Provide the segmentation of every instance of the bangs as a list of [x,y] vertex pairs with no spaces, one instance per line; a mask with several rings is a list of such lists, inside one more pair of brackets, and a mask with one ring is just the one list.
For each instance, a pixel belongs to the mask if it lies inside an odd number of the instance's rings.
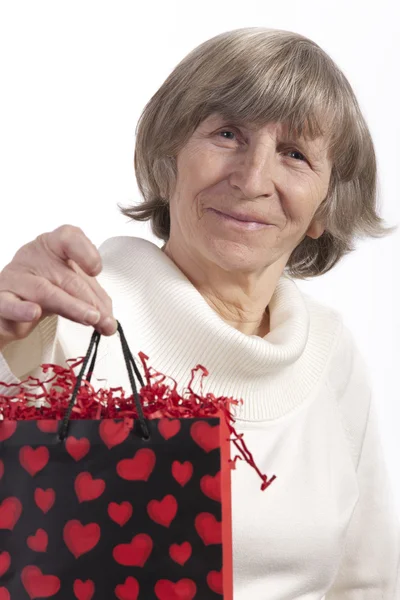
[[219,113],[224,119],[257,127],[272,123],[280,123],[284,126],[286,135],[292,139],[302,139],[310,141],[322,136],[326,141],[327,154],[334,163],[349,147],[349,140],[357,137],[354,127],[354,119],[340,95],[346,84],[335,64],[318,46],[309,40],[305,43],[299,38],[295,44],[291,37],[285,40],[285,35],[275,33],[273,53],[267,49],[272,38],[258,37],[256,32],[246,39],[246,53],[236,39],[231,48],[226,43],[222,52],[216,53],[222,49],[213,45],[214,54],[210,62],[205,48],[203,48],[203,65],[207,64],[207,71],[202,72],[201,65],[191,83],[191,96],[200,99],[196,125],[213,113]]

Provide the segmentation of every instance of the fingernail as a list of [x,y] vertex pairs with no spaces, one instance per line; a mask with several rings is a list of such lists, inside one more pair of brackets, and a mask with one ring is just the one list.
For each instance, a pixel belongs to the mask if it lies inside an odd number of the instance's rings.
[[99,321],[101,317],[101,313],[97,311],[92,309],[89,309],[85,315],[85,316],[84,320],[86,324],[91,325],[96,325]]

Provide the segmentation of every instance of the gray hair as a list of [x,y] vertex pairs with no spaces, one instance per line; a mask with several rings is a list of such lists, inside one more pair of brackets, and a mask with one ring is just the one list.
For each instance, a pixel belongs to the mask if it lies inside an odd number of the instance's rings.
[[327,137],[329,155],[333,166],[327,195],[313,216],[325,225],[325,232],[317,240],[306,236],[291,253],[285,271],[289,276],[300,279],[317,276],[327,272],[344,256],[354,250],[354,239],[362,237],[382,237],[397,231],[398,225],[385,228],[383,219],[377,214],[377,163],[372,137],[349,82],[333,60],[313,41],[297,33],[283,30],[250,27],[224,32],[202,43],[188,54],[176,67],[146,105],[137,123],[134,164],[138,187],[144,199],[138,205],[125,208],[118,205],[121,212],[134,221],[150,221],[153,234],[166,242],[170,234],[169,198],[174,188],[177,174],[176,156],[200,123],[212,113],[218,112],[226,119],[258,125],[274,122],[287,123],[289,136],[304,136],[312,139],[323,134]]

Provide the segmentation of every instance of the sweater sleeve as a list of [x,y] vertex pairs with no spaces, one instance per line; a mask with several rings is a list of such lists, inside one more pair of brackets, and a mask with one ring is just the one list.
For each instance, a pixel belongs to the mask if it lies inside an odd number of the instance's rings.
[[[10,343],[0,354],[0,381],[9,384],[18,384],[29,376],[43,378],[43,374],[40,367],[42,363],[54,363],[62,366],[66,366],[64,353],[57,337],[58,319],[57,314],[43,320],[31,333],[27,338]],[[6,395],[12,395],[16,388],[3,386],[0,382],[0,393]]]
[[365,412],[366,422],[359,452],[357,451],[356,471],[359,489],[359,498],[352,515],[347,531],[340,565],[334,581],[326,596],[326,600],[400,600],[400,523],[396,512],[393,492],[381,442],[378,417],[371,389],[364,359],[356,347],[350,384],[345,394],[345,401],[353,412],[354,431],[362,420],[360,411]]

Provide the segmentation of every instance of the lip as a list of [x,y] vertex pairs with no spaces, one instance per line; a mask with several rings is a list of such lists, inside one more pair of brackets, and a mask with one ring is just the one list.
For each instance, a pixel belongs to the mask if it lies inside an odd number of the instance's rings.
[[225,225],[233,227],[238,230],[245,231],[253,231],[263,229],[271,228],[273,225],[252,221],[242,221],[231,216],[211,208],[210,207],[209,211],[213,212],[216,216],[219,222]]
[[240,223],[253,223],[259,225],[269,226],[272,225],[268,223],[263,221],[256,221],[243,215],[243,218],[228,212],[223,212],[213,208],[209,209],[223,216],[228,217],[237,221]]

